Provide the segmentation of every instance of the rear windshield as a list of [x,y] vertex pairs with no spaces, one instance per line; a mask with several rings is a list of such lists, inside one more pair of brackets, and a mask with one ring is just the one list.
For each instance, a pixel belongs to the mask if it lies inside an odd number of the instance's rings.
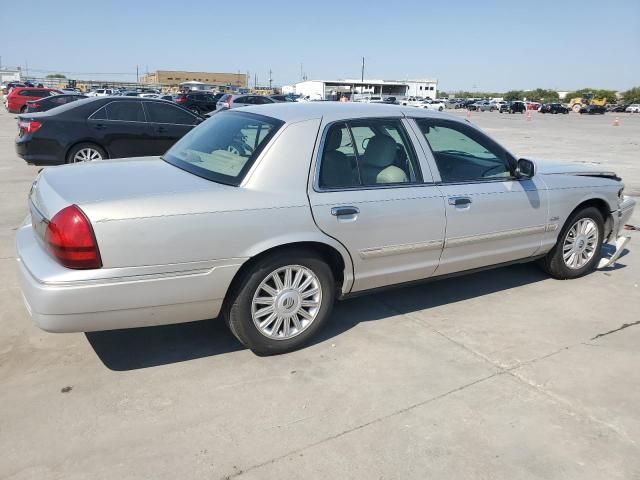
[[226,111],[217,114],[191,131],[173,146],[163,157],[165,161],[194,174],[217,182],[236,186],[240,184],[249,169],[264,147],[284,122],[269,117],[243,112]]

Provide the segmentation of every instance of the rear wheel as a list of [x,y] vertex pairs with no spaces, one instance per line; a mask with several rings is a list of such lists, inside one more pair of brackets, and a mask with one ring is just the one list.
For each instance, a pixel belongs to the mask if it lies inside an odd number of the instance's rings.
[[201,111],[199,107],[195,106],[192,106],[188,108],[190,111],[197,115],[201,115]]
[[27,105],[25,105],[21,107],[20,112],[21,113],[26,113],[27,111],[27,107],[28,109]]
[[570,279],[580,277],[595,269],[601,257],[601,248],[604,237],[604,220],[599,210],[593,207],[588,207],[576,212],[568,219],[559,236],[556,245],[542,260],[543,269],[556,279]]
[[90,143],[81,143],[72,148],[67,156],[67,163],[78,163],[103,160],[108,158],[105,151],[100,146]]
[[248,271],[235,290],[231,292],[227,304],[223,310],[223,315],[229,327],[238,340],[258,355],[270,355],[284,353],[300,348],[310,340],[322,327],[326,322],[333,306],[335,283],[331,269],[321,258],[311,251],[303,250],[277,252],[259,261]]

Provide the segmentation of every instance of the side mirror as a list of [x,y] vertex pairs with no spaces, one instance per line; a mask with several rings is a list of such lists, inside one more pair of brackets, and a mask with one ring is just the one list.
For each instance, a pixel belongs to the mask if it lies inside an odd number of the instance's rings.
[[520,158],[517,162],[516,171],[515,173],[517,178],[520,179],[532,178],[535,174],[535,167],[534,163],[530,160],[524,158]]

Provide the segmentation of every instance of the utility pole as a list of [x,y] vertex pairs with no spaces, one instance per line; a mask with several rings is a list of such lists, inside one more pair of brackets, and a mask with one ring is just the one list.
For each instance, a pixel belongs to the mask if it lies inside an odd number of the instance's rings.
[[363,83],[364,79],[365,59],[366,58],[362,57],[361,78],[361,82]]
[[270,68],[269,73],[269,89],[273,88],[272,87],[272,71]]
[[136,83],[139,83],[139,68],[137,64],[136,67]]
[[255,73],[254,76],[254,89],[258,88],[257,87],[258,81],[257,77],[257,73]]

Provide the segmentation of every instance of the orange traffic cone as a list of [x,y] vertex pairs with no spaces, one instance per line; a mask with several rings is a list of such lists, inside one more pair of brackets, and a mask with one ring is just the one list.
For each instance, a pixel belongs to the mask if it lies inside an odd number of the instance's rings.
[[619,118],[617,117],[615,117],[613,124],[613,126],[619,126],[620,122],[619,123]]

